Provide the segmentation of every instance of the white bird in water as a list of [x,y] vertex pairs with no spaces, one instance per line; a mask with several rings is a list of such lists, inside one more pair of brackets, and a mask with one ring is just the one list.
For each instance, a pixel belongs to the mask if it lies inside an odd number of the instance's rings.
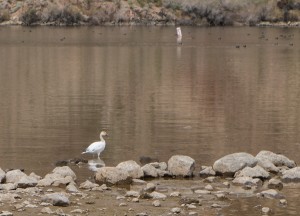
[[108,136],[108,134],[104,131],[103,130],[100,134],[100,141],[96,142],[94,142],[91,144],[89,146],[84,152],[81,153],[84,154],[88,153],[92,154],[98,154],[98,158],[100,159],[100,153],[105,149],[106,143],[103,137],[104,136]]

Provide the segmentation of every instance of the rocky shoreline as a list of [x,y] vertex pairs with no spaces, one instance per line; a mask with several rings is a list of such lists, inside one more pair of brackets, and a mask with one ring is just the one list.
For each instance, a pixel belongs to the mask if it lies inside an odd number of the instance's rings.
[[[268,199],[277,200],[279,206],[284,208],[289,204],[282,189],[289,186],[291,182],[297,185],[300,181],[300,167],[297,167],[295,162],[285,156],[268,151],[261,151],[255,157],[250,154],[242,152],[230,154],[219,159],[211,166],[202,166],[200,172],[195,172],[196,165],[194,159],[188,156],[180,155],[173,155],[168,162],[152,162],[141,166],[136,162],[131,160],[122,162],[115,167],[96,167],[93,179],[82,182],[78,182],[75,172],[68,166],[57,167],[43,178],[34,173],[27,174],[19,169],[4,171],[0,168],[0,216],[19,215],[137,215],[213,215],[225,208],[230,208],[231,203],[241,197],[257,197],[261,199]],[[260,205],[257,211],[263,214],[272,214],[272,208]],[[79,160],[78,164],[85,163],[85,160]]]

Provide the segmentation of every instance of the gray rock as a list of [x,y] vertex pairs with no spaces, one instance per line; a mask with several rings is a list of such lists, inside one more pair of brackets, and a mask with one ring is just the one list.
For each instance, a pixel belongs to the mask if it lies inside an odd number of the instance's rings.
[[132,182],[132,178],[129,175],[127,171],[114,167],[102,167],[97,171],[95,175],[95,179],[96,183],[100,184],[115,185],[113,184],[120,185],[129,184]]
[[93,183],[91,181],[87,180],[86,181],[80,184],[79,188],[82,189],[93,189],[95,187],[99,187],[99,184]]
[[160,201],[158,200],[156,200],[152,202],[152,205],[156,207],[160,207],[161,205]]
[[173,191],[175,192],[170,193],[170,197],[177,197],[181,196],[181,193],[177,191]]
[[60,187],[65,186],[71,183],[75,184],[75,183],[72,177],[70,176],[66,176],[61,178],[60,178],[53,181],[52,186]]
[[146,192],[152,192],[156,189],[156,185],[150,182],[149,184],[148,182],[146,186],[143,190]]
[[171,211],[172,213],[179,214],[181,212],[181,208],[175,207],[176,208],[172,208]]
[[279,201],[280,205],[287,205],[287,200],[285,199],[280,199]]
[[286,166],[290,168],[292,168],[296,166],[295,162],[292,160],[291,160],[285,156],[280,154],[276,154],[270,151],[268,151],[262,150],[264,151],[260,151],[256,156],[256,157],[258,160],[262,160],[264,159],[268,160],[274,164],[276,166]]
[[211,192],[207,190],[199,190],[201,189],[193,191],[197,194],[203,194],[204,195],[211,194]]
[[167,164],[164,162],[154,162],[149,164],[151,165],[155,168],[163,171],[167,170]]
[[270,177],[270,174],[265,170],[261,167],[260,166],[259,166],[252,167],[246,167],[243,169],[237,172],[236,171],[235,177],[246,177],[257,178],[266,179]]
[[213,208],[221,208],[223,207],[219,204],[215,203],[210,206]]
[[155,191],[149,194],[152,199],[165,199],[168,197],[166,195]]
[[281,190],[283,188],[283,184],[280,180],[280,179],[273,178],[269,180],[268,183],[268,188],[271,189],[276,189]]
[[198,216],[199,214],[198,213],[193,211],[194,212],[189,212],[189,214],[187,215],[192,216]]
[[12,213],[8,211],[2,211],[1,213],[0,211],[0,216],[13,216],[13,213]]
[[125,195],[125,197],[139,197],[139,192],[135,191],[127,191]]
[[17,187],[20,188],[34,187],[36,186],[38,182],[36,178],[28,176],[23,176],[17,183]]
[[184,205],[189,204],[194,204],[192,203],[196,204],[199,204],[200,202],[198,199],[190,197],[182,197],[179,202],[181,204],[186,204]]
[[260,193],[258,194],[261,195],[263,197],[277,199],[281,199],[285,197],[274,189],[270,189],[268,190],[263,191]]
[[12,193],[8,193],[4,194],[0,193],[0,204],[1,202],[3,203],[7,202],[10,203],[14,203],[16,200],[16,198],[20,198],[21,197],[17,194]]
[[209,167],[207,167],[200,171],[199,175],[202,177],[213,176],[217,175],[216,174],[216,173],[210,165]]
[[85,211],[81,209],[75,209],[70,212],[72,213],[79,214],[83,214]]
[[38,175],[36,175],[33,171],[32,174],[31,172],[29,176],[34,178],[38,181],[42,179],[42,177]]
[[275,166],[272,162],[267,159],[263,158],[259,158],[258,160],[258,164],[257,165],[261,166],[263,168],[267,171],[274,173],[278,173],[279,172],[279,168]]
[[15,190],[17,188],[17,184],[15,183],[9,183],[5,184],[0,184],[0,190],[8,190],[6,191],[11,190]]
[[236,177],[232,182],[233,184],[238,185],[253,186],[260,186],[262,185],[262,181],[261,180],[257,178],[253,178],[245,176],[246,177]]
[[131,201],[133,202],[137,202],[135,203],[139,202],[139,200],[136,196],[134,199],[133,197]]
[[257,159],[250,154],[242,152],[240,153],[235,153],[227,155],[221,158],[214,162],[213,169],[219,174],[232,176],[238,171],[246,167],[254,167],[257,163],[258,162]]
[[54,213],[49,207],[45,207],[41,209],[41,213],[46,214],[53,214]]
[[42,197],[42,202],[46,202],[50,203],[55,206],[69,206],[70,202],[67,196],[61,193],[50,193],[52,194],[47,194]]
[[117,165],[116,167],[124,170],[128,172],[129,176],[132,178],[142,178],[144,175],[144,173],[140,166],[141,165],[138,165],[135,161],[131,160],[123,162],[122,162]]
[[283,182],[287,183],[294,182],[300,182],[300,167],[294,167],[296,168],[291,168],[293,169],[283,171],[283,173],[282,178],[281,176]]
[[206,185],[204,188],[205,190],[212,191],[213,189],[212,185],[208,184],[210,185]]
[[17,183],[22,177],[27,176],[26,174],[21,171],[22,170],[16,169],[18,170],[12,170],[7,172],[6,175],[6,183]]
[[71,178],[75,181],[77,179],[76,175],[72,169],[67,166],[62,166],[64,167],[57,167],[51,172],[53,173],[61,175],[63,178],[67,176],[73,177]]
[[144,165],[141,169],[143,170],[145,178],[146,177],[151,177],[155,178],[158,177],[158,171],[155,167],[150,164],[148,164]]
[[179,155],[175,155],[170,158],[168,162],[168,169],[171,175],[177,176],[181,176],[186,177],[193,176],[193,172],[195,168],[195,160],[188,156]]
[[5,177],[6,175],[4,171],[0,168],[0,183],[3,183],[5,181]]
[[51,185],[54,181],[53,179],[49,178],[45,178],[40,180],[39,179],[37,186],[40,187],[46,187]]
[[267,214],[271,213],[271,209],[268,207],[264,207],[261,209],[262,213],[263,214]]
[[145,185],[148,183],[146,181],[139,179],[132,179],[132,185]]
[[67,192],[74,193],[78,193],[79,192],[77,188],[74,184],[69,184],[68,186],[67,184],[66,190]]

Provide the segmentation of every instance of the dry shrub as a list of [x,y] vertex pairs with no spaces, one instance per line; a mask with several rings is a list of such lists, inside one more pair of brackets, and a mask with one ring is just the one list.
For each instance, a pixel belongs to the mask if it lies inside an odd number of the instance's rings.
[[21,15],[20,19],[24,25],[32,25],[39,21],[40,21],[40,17],[35,9],[31,8],[27,10]]
[[43,22],[50,23],[54,22],[54,23],[66,25],[71,25],[78,24],[81,20],[82,22],[83,18],[79,11],[76,8],[69,5],[70,6],[59,7],[55,5],[52,5],[52,6],[44,10],[42,18]]

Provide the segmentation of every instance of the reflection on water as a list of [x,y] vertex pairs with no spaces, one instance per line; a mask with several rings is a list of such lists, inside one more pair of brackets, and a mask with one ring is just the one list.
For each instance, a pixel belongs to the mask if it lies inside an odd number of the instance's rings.
[[105,166],[105,164],[103,160],[96,158],[98,159],[92,159],[88,160],[88,166],[89,170],[93,171],[94,172],[98,171],[100,168]]
[[297,161],[297,153],[300,149],[300,98],[300,70],[299,33],[298,29],[232,28],[182,28],[183,34],[182,45],[177,45],[174,27],[96,27],[62,28],[40,27],[31,29],[19,27],[2,27],[0,37],[0,109],[0,147],[2,153],[0,159],[2,168],[15,168],[19,167],[43,173],[50,171],[55,161],[77,157],[87,145],[98,139],[98,135],[101,130],[107,130],[110,135],[105,151],[101,155],[108,166],[113,166],[122,161],[132,159],[138,162],[139,156],[149,156],[166,162],[173,154],[184,154],[195,158],[198,165],[208,165],[223,155],[239,151],[244,151],[255,154],[264,149],[282,153]]

